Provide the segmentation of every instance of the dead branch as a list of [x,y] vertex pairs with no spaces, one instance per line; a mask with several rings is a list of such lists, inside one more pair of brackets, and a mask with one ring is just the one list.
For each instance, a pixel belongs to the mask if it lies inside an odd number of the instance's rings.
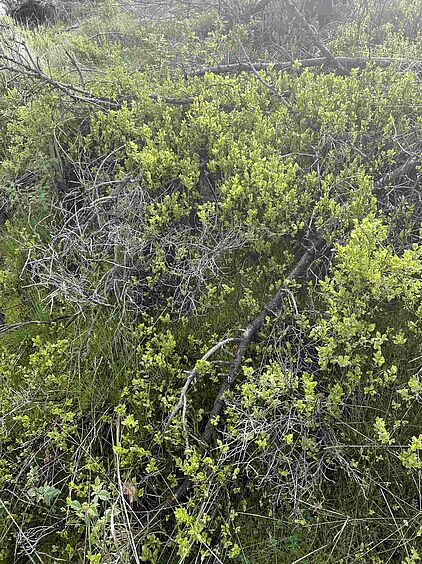
[[341,56],[328,60],[324,57],[315,58],[301,59],[295,61],[275,62],[240,62],[206,67],[190,72],[184,74],[185,78],[196,77],[201,77],[208,73],[217,75],[232,74],[238,74],[242,72],[271,71],[288,71],[294,69],[316,68],[325,69],[333,69],[338,68],[338,64],[348,70],[355,68],[362,69],[371,64],[381,68],[387,68],[391,66],[397,65],[400,71],[414,70],[416,72],[422,71],[422,61],[418,60],[414,60],[391,58],[384,58],[376,57],[372,58],[362,57],[351,57]]
[[[188,311],[195,311],[199,294],[211,278],[220,274],[219,262],[226,253],[243,247],[248,244],[240,228],[226,230],[216,216],[214,222],[197,234],[186,221],[169,223],[159,235],[159,253],[163,252],[167,268],[156,285],[152,289],[148,278],[152,275],[151,267],[158,248],[147,229],[149,204],[166,196],[167,188],[161,195],[153,194],[139,180],[129,179],[117,182],[99,182],[96,174],[94,179],[89,168],[81,169],[75,164],[84,191],[70,189],[55,205],[55,211],[62,220],[52,227],[49,243],[41,242],[29,250],[24,268],[29,274],[29,284],[45,290],[52,304],[58,296],[78,309],[84,304],[95,304],[110,308],[121,306],[126,313],[138,314],[158,299],[170,299],[181,316]],[[183,248],[187,251],[177,258],[177,250]],[[93,279],[93,268],[99,276]],[[107,188],[109,193],[102,193]]]
[[32,66],[22,60],[18,60],[0,52],[0,64],[3,63],[0,70],[14,71],[30,79],[35,79],[49,86],[64,93],[77,103],[86,103],[110,109],[116,109],[121,105],[108,99],[94,96],[91,92],[66,83],[58,81],[45,74],[38,65]]
[[[224,395],[231,387],[236,378],[248,347],[258,334],[266,319],[274,316],[283,304],[283,295],[286,289],[286,284],[284,282],[257,316],[251,321],[242,334],[240,338],[240,344],[235,358],[231,364],[226,377],[220,387],[208,418],[208,422],[202,435],[203,440],[208,443],[213,433],[214,426],[213,421],[221,412],[224,406]],[[296,280],[304,276],[310,265],[316,256],[323,248],[324,242],[320,236],[316,236],[312,242],[312,246],[308,248],[287,276],[286,281],[291,280]]]

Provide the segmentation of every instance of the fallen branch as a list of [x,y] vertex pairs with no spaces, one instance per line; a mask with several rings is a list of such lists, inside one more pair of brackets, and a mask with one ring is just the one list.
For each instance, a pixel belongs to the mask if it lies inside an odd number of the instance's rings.
[[[330,57],[316,58],[284,62],[256,62],[249,61],[203,68],[199,70],[184,74],[185,78],[202,77],[208,73],[220,75],[244,72],[250,72],[259,77],[258,72],[264,70],[284,71],[303,68],[336,68],[342,72],[346,69],[363,68],[369,64],[374,64],[382,68],[386,68],[395,64],[403,71],[411,69],[418,71],[422,69],[422,61],[418,61],[383,58],[367,58],[333,57],[330,53]],[[17,45],[16,49],[8,43],[9,53],[0,50],[0,70],[14,72],[33,80],[37,80],[51,87],[64,93],[76,102],[89,104],[106,109],[119,109],[124,102],[129,102],[133,99],[128,96],[122,97],[116,101],[96,96],[92,92],[77,86],[59,81],[44,73],[40,66],[39,61],[34,61],[29,49],[25,43],[16,39],[8,40]],[[189,106],[195,101],[195,96],[179,97],[171,97],[151,92],[149,99],[177,106]],[[72,62],[77,65],[81,85],[85,85],[81,70],[75,61]],[[221,110],[226,111],[233,109],[233,105],[223,105]],[[288,97],[289,93],[279,93],[284,104],[284,97]],[[25,57],[21,56],[23,51]]]
[[196,77],[201,77],[208,73],[217,75],[232,74],[237,74],[241,72],[252,72],[265,70],[286,71],[294,69],[309,68],[338,68],[339,65],[348,70],[355,68],[363,69],[370,63],[382,68],[387,68],[396,64],[401,71],[413,69],[420,71],[422,68],[422,60],[417,60],[374,57],[375,58],[360,57],[354,57],[340,56],[329,59],[322,57],[302,59],[294,61],[278,62],[241,62],[205,67],[196,71],[184,73],[185,78]]
[[[286,290],[286,286],[284,282],[270,300],[263,308],[259,314],[251,321],[242,334],[240,338],[240,344],[235,358],[231,364],[229,370],[225,379],[221,385],[208,418],[208,422],[202,435],[202,439],[208,443],[210,440],[214,429],[213,421],[221,412],[224,406],[224,395],[231,387],[236,378],[248,347],[255,338],[262,327],[266,319],[274,316],[281,307],[283,300],[283,295]],[[312,247],[306,250],[306,251],[287,276],[286,280],[295,280],[304,276],[307,270],[317,254],[321,251],[324,243],[322,238],[318,235],[312,243]]]
[[4,54],[0,52],[0,70],[4,70],[17,72],[21,75],[31,79],[35,79],[64,93],[76,102],[83,103],[87,103],[109,109],[116,109],[121,105],[108,99],[94,96],[91,92],[67,83],[63,83],[52,78],[44,73],[39,66],[31,66],[27,63]]

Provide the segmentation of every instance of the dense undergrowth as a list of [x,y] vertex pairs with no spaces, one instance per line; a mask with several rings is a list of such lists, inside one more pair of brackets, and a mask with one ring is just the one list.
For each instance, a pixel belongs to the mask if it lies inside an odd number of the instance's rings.
[[[1,231],[0,266],[0,562],[241,562],[245,563],[396,562],[409,564],[422,558],[422,385],[421,106],[420,0],[394,0],[380,12],[378,4],[349,2],[348,18],[320,29],[307,27],[290,2],[268,19],[231,19],[211,8],[158,21],[106,3],[75,6],[69,19],[34,29],[18,27],[9,16],[1,19],[0,148]],[[309,60],[320,56],[321,41],[332,57],[311,66]],[[287,63],[282,71],[276,64],[261,70],[263,61]]]

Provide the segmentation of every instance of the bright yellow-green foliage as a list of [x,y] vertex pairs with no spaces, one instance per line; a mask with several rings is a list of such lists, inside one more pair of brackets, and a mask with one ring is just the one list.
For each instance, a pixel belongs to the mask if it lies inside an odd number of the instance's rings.
[[353,55],[390,56],[398,58],[407,57],[416,60],[421,58],[420,29],[421,0],[396,0],[385,2],[378,2],[374,0],[358,0],[355,4],[355,21],[348,22],[341,25],[335,38],[330,44],[337,54]]
[[[191,76],[189,70],[226,61],[250,35],[249,26],[231,28],[221,15],[206,14],[196,19],[142,24],[114,7],[96,5],[75,30],[66,25],[22,32],[54,79],[81,89],[68,91],[6,71],[0,87],[0,205],[5,204],[7,220],[0,214],[0,562],[241,562],[245,564],[273,562],[416,562],[422,557],[420,479],[422,464],[422,254],[419,186],[422,115],[420,71],[370,65],[345,73],[305,68]],[[420,57],[420,47],[410,27],[421,1],[390,3],[381,27],[374,29],[374,5],[358,21],[341,25],[329,44],[334,54],[361,55],[373,54]],[[240,344],[235,339],[207,354],[221,339],[237,338],[281,286],[282,306],[268,315],[246,351],[236,376],[224,395],[225,407],[211,419],[211,440],[203,438],[212,407]],[[300,278],[285,277],[315,244],[319,249]],[[180,394],[191,374],[196,375],[185,395]],[[180,410],[168,420],[181,397]],[[77,96],[91,94],[91,104]]]

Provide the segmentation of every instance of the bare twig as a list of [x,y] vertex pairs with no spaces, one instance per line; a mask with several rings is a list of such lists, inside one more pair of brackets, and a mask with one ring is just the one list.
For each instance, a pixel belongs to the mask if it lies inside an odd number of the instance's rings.
[[[317,234],[311,244],[287,276],[284,282],[257,316],[251,321],[243,332],[239,340],[239,346],[235,358],[231,363],[226,377],[222,383],[219,389],[210,412],[207,423],[201,438],[204,443],[209,443],[213,434],[215,420],[221,413],[224,407],[225,403],[224,397],[227,391],[231,389],[236,378],[247,350],[252,341],[256,338],[266,319],[274,316],[279,310],[283,301],[283,297],[286,287],[286,281],[291,280],[296,280],[304,276],[312,262],[318,253],[322,251],[324,244],[323,239]],[[165,510],[176,502],[192,487],[193,483],[191,479],[186,477],[172,498],[163,504],[161,510]]]
[[[181,392],[178,402],[169,416],[165,422],[164,427],[166,429],[183,406],[186,400],[186,396],[189,389],[191,385],[195,380],[198,374],[198,368],[196,365],[189,373]],[[239,339],[233,338],[228,338],[219,342],[210,349],[201,357],[201,361],[205,361],[209,358],[216,352],[222,348],[227,344],[234,342],[239,342]]]
[[46,321],[31,320],[23,322],[21,322],[5,325],[0,325],[0,334],[4,334],[8,332],[32,325],[47,325],[52,324],[61,320],[68,319],[72,317],[71,315],[61,316],[61,317]]

